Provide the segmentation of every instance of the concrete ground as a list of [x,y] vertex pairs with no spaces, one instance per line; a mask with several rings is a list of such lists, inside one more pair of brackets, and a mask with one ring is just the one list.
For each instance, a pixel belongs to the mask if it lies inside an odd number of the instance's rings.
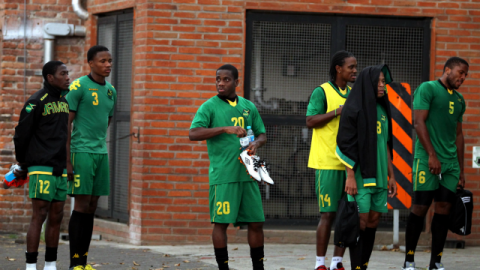
[[[165,270],[186,269],[217,269],[212,245],[160,246],[136,246],[106,241],[92,241],[89,260],[97,270],[127,269],[132,270],[150,270],[161,269]],[[315,261],[315,246],[299,244],[265,244],[265,269],[270,270],[297,270],[313,269]],[[0,235],[0,270],[10,270],[25,269],[25,244],[15,244],[15,235]],[[464,249],[445,249],[443,262],[448,270],[467,270],[480,269],[480,247],[468,247]],[[404,256],[404,252],[388,250],[382,251],[378,250],[373,252],[369,270],[401,269]],[[247,270],[252,269],[249,253],[249,248],[247,244],[230,244],[228,248],[229,252],[231,269],[240,270]],[[59,248],[58,270],[68,269],[68,242],[62,242]],[[425,270],[429,261],[430,252],[426,250],[419,250],[416,255],[417,269]],[[41,245],[39,258],[38,269],[43,269],[44,245]],[[327,255],[328,265],[332,256],[333,246],[330,246]],[[345,267],[349,270],[348,250],[345,259]]]

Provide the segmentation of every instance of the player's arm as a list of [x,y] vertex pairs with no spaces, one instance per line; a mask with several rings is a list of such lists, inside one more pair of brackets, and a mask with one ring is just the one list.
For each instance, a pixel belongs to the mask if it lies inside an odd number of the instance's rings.
[[320,127],[325,125],[338,116],[341,115],[342,110],[343,106],[338,108],[337,109],[324,114],[320,114],[311,116],[307,116],[306,120],[306,124],[309,129]]
[[201,127],[193,128],[189,130],[189,139],[192,141],[200,141],[209,139],[224,133],[238,135],[236,136],[240,138],[246,136],[246,130],[239,126],[229,126],[225,127],[207,128]]
[[71,142],[72,124],[74,120],[76,115],[76,111],[70,111],[69,114],[68,122],[67,127],[67,140],[66,147],[67,173],[67,177],[68,181],[73,181],[74,179],[73,166],[71,160],[71,152],[70,150]]
[[345,192],[350,195],[353,196],[357,194],[358,194],[357,185],[355,177],[355,173],[354,170],[346,166],[347,176],[345,187]]
[[[41,103],[36,100],[28,100],[25,104],[21,112],[18,124],[15,128],[15,134],[13,139],[15,147],[16,159],[20,165],[25,163],[30,142],[36,130],[39,117],[42,112],[43,107]],[[22,168],[25,172],[25,168]]]
[[463,187],[465,186],[464,165],[464,150],[465,146],[464,139],[462,123],[458,121],[456,131],[456,138],[457,156],[460,168],[460,176],[458,185],[462,186]]
[[396,195],[397,191],[397,187],[396,180],[394,174],[393,166],[391,156],[391,150],[389,145],[387,143],[387,147],[388,165],[388,176],[389,178],[388,183],[389,197],[392,198]]
[[426,119],[428,118],[429,112],[428,110],[414,110],[414,127],[421,144],[429,155],[429,159],[428,164],[429,164],[430,172],[437,175],[441,173],[441,165],[438,159],[434,148],[431,142],[429,134],[426,125]]

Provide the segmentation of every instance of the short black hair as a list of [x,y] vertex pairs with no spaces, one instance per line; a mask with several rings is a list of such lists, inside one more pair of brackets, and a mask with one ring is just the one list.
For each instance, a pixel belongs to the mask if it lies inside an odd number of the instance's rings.
[[351,53],[345,50],[340,50],[342,51],[337,51],[333,56],[331,60],[329,73],[330,77],[330,79],[333,83],[336,79],[337,72],[336,70],[336,66],[343,66],[345,63],[345,59],[348,58],[353,57],[355,56]]
[[234,78],[234,80],[237,80],[238,78],[238,71],[236,67],[230,64],[226,64],[224,65],[223,65],[217,69],[217,71],[220,70],[229,70]]
[[456,66],[463,64],[469,67],[469,65],[467,61],[459,57],[450,57],[446,62],[443,69],[443,71],[444,73],[447,67],[451,69],[452,69]]
[[45,81],[49,81],[47,79],[47,75],[52,74],[50,75],[55,75],[56,72],[58,68],[58,66],[64,65],[64,63],[63,62],[54,60],[55,61],[50,61],[45,64],[42,69],[42,75]]
[[88,62],[94,59],[94,58],[98,52],[108,51],[110,50],[106,47],[101,45],[95,45],[88,50],[87,55],[87,62]]

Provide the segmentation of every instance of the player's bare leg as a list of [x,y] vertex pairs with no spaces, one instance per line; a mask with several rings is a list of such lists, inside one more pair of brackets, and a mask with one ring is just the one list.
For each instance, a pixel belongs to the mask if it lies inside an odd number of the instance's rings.
[[50,205],[50,202],[42,200],[36,199],[32,199],[32,216],[29,228],[27,234],[27,248],[26,257],[27,269],[36,269],[36,265],[38,256],[38,249],[40,240],[40,236],[42,228],[42,225],[46,218],[47,217]]
[[248,241],[250,248],[250,253],[252,260],[254,270],[263,270],[264,268],[263,264],[264,256],[264,241],[263,222],[252,222],[248,224]]
[[212,234],[212,240],[214,247],[216,260],[218,264],[220,270],[229,269],[228,265],[228,261],[227,238],[227,234],[226,232],[229,225],[230,224],[214,223],[214,226]]
[[[332,225],[336,217],[336,212],[323,212],[321,215],[320,221],[317,227],[316,236],[317,237],[316,242],[316,253],[317,259],[320,258],[323,262],[320,264],[325,265],[324,259],[326,255],[327,250],[331,234]],[[335,246],[334,251],[334,258],[343,257],[345,252],[345,248],[340,248],[342,247]],[[335,268],[337,265],[336,263],[340,263],[341,260],[335,262]]]

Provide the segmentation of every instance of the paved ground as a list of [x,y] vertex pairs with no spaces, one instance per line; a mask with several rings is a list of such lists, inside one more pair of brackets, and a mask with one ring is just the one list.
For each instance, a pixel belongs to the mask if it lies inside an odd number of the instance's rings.
[[[119,269],[140,270],[161,269],[165,270],[186,269],[216,269],[212,245],[164,246],[135,246],[106,241],[92,241],[89,260],[97,270],[108,270]],[[265,270],[298,270],[313,269],[315,258],[315,245],[267,244],[265,250],[266,255]],[[15,235],[0,235],[0,270],[11,270],[24,269],[25,265],[24,252],[26,244],[15,244]],[[480,247],[468,247],[464,249],[444,249],[444,262],[447,270],[469,270],[480,269]],[[400,269],[403,262],[404,253],[397,251],[387,250],[383,251],[374,251],[369,270],[375,270]],[[251,270],[251,264],[248,245],[244,244],[229,244],[230,268],[237,270]],[[59,248],[59,255],[58,270],[66,270],[68,265],[68,242],[62,242]],[[417,270],[424,270],[428,263],[430,255],[429,251],[421,251],[416,254]],[[44,245],[41,245],[38,270],[43,269],[43,263]],[[333,248],[329,247],[327,258],[329,264]],[[349,266],[347,251],[345,266]]]

